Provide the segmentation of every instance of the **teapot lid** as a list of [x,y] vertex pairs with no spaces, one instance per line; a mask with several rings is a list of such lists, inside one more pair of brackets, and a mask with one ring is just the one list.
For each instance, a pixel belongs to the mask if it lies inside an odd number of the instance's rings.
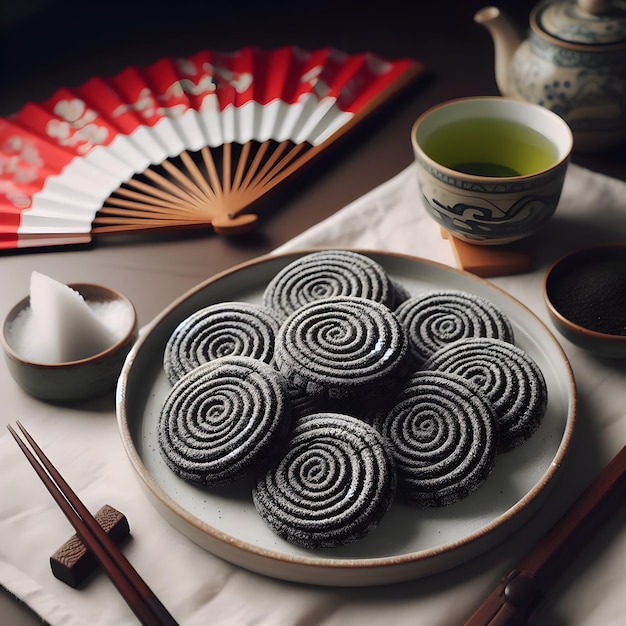
[[552,36],[567,42],[596,45],[621,43],[626,41],[626,0],[556,0],[543,3],[537,7],[535,18],[539,28]]

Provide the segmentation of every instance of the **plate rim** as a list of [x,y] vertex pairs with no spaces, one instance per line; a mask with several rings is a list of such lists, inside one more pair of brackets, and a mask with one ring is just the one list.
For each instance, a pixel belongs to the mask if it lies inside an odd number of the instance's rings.
[[[419,578],[419,574],[414,571],[418,563],[429,562],[436,557],[471,546],[493,533],[497,534],[513,523],[519,512],[534,504],[530,517],[535,513],[547,489],[553,485],[568,453],[575,428],[577,409],[577,389],[572,367],[561,345],[545,323],[527,306],[491,281],[441,263],[409,254],[370,249],[333,247],[329,248],[308,248],[296,251],[258,256],[216,273],[185,292],[174,300],[141,329],[139,337],[126,359],[116,388],[116,414],[119,432],[126,453],[151,503],[166,520],[209,552],[251,571],[293,582],[316,583],[318,577],[307,573],[310,569],[334,572],[384,570],[381,576],[355,576],[354,580],[329,580],[326,584],[337,586],[383,584]],[[331,558],[295,554],[289,555],[238,539],[205,522],[180,505],[161,487],[148,469],[135,446],[124,407],[126,395],[126,382],[138,353],[160,323],[184,303],[208,287],[239,272],[268,262],[300,257],[323,249],[339,249],[426,265],[467,278],[497,292],[522,310],[542,327],[560,356],[567,375],[567,395],[569,407],[562,436],[555,454],[548,467],[530,490],[514,504],[488,523],[460,539],[427,549],[395,555],[360,558]],[[243,563],[233,552],[242,551],[262,561],[278,563],[297,569],[282,576],[279,572],[269,572],[261,563]],[[202,538],[204,534],[222,544],[219,550],[208,548],[199,541],[197,535]],[[390,568],[408,568],[408,572],[387,576]],[[175,522],[180,520],[189,526],[190,533],[181,531]],[[470,557],[429,573],[434,573],[457,566]],[[505,534],[496,544],[505,539]]]

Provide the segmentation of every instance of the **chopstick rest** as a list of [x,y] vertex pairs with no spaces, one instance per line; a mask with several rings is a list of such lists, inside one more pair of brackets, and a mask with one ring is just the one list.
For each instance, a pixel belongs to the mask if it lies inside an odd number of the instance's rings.
[[[50,556],[51,569],[54,576],[61,581],[74,588],[80,587],[98,567],[98,561],[93,554],[82,542],[78,534],[74,534]],[[124,514],[106,503],[94,515],[95,519],[113,541],[119,546],[131,534],[128,521]]]

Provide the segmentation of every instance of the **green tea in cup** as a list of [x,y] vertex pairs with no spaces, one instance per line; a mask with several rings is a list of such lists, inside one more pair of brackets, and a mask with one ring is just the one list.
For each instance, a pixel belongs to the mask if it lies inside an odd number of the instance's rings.
[[558,153],[556,146],[542,134],[526,125],[512,120],[482,117],[453,121],[433,131],[422,143],[422,148],[429,157],[441,165],[465,174],[490,177],[509,177],[529,175],[550,168],[557,160]]

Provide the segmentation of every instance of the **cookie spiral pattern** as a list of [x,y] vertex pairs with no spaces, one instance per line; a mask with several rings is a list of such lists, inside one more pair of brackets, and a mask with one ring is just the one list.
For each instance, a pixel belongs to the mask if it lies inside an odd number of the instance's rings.
[[501,339],[513,343],[513,329],[506,315],[487,299],[467,292],[452,290],[438,290],[414,296],[403,302],[396,310],[397,316],[407,331],[411,353],[417,365],[421,365],[430,355],[443,346],[461,339],[473,337],[485,337]]
[[271,529],[289,542],[305,548],[315,549],[336,547],[362,538],[376,527],[394,499],[396,484],[396,477],[391,458],[380,435],[370,426],[352,417],[333,413],[318,413],[296,419],[283,458],[258,481],[253,491],[253,501],[258,512]]
[[398,493],[406,500],[424,507],[436,507],[449,505],[467,496],[483,484],[495,465],[498,437],[497,424],[492,406],[462,378],[445,372],[423,372],[412,374],[391,409],[375,418],[373,425],[382,435],[393,457],[398,475]]
[[284,380],[272,366],[248,357],[233,356],[205,363],[184,376],[174,385],[164,403],[158,425],[158,442],[165,462],[180,477],[203,486],[218,487],[234,482],[256,469],[281,441],[290,420],[290,405]]
[[173,384],[185,374],[202,364],[224,356],[247,356],[270,363],[272,361],[274,345],[279,326],[278,320],[272,311],[264,307],[244,302],[224,302],[206,307],[195,312],[178,325],[167,342],[164,353],[163,365],[167,378]]
[[392,284],[384,269],[377,263],[368,257],[357,252],[342,250],[324,250],[308,254],[295,260],[278,272],[266,287],[263,297],[263,304],[285,318],[304,305],[311,302],[337,296],[354,296],[373,300],[388,305],[394,296]]
[[312,302],[298,309],[281,325],[275,348],[275,361],[279,370],[296,389],[300,389],[313,396],[324,396],[331,399],[342,399],[356,397],[374,397],[397,382],[405,373],[408,366],[408,347],[404,331],[395,316],[387,307],[376,302],[360,298],[344,296]]
[[505,452],[519,446],[532,436],[539,426],[546,411],[548,394],[545,379],[541,370],[537,364],[525,351],[507,342],[494,339],[467,339],[439,350],[424,364],[424,368],[433,369],[454,373],[470,381],[487,397],[494,407],[498,419],[500,434],[500,451]]

